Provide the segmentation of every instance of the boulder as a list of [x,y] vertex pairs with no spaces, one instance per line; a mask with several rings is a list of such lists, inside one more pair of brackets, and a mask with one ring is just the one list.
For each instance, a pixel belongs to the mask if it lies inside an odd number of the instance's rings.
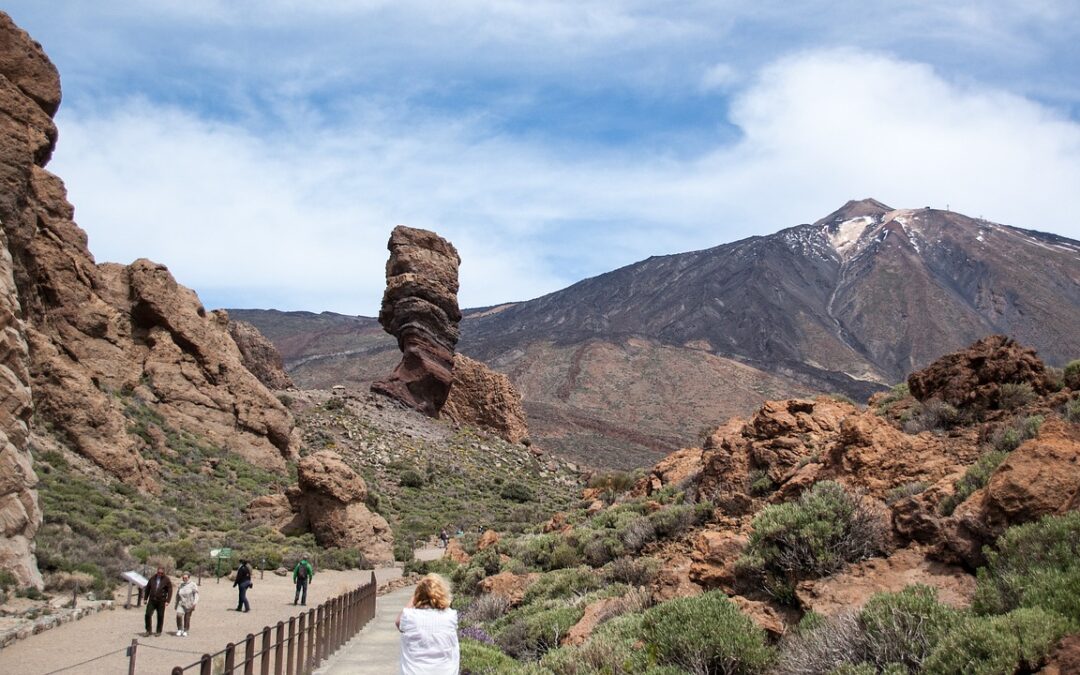
[[485,578],[479,582],[478,587],[482,593],[496,595],[504,598],[513,606],[519,605],[522,601],[528,588],[542,576],[538,573],[515,574],[509,571],[505,571]]
[[384,293],[379,320],[384,329],[396,338],[403,355],[402,360],[390,376],[372,384],[372,391],[395,399],[432,417],[437,417],[446,400],[453,380],[454,350],[460,335],[458,325],[462,317],[457,301],[459,256],[452,244],[431,231],[398,226],[392,232],[388,245],[390,256],[386,266],[387,287]]
[[253,325],[247,322],[236,320],[229,320],[228,331],[240,351],[242,364],[265,386],[272,390],[283,390],[293,387],[294,383],[284,369],[282,357],[274,345]]
[[484,550],[496,546],[500,540],[498,533],[490,529],[483,532],[478,541],[477,546],[477,550]]
[[298,467],[298,484],[287,492],[288,499],[302,524],[314,534],[318,543],[324,547],[356,548],[372,563],[381,564],[393,562],[393,537],[390,527],[383,517],[370,511],[364,503],[367,494],[365,482],[337,454],[330,451],[321,451],[300,460]]
[[469,425],[488,430],[513,444],[526,440],[529,434],[520,394],[506,375],[493,371],[486,364],[456,353],[453,360],[453,378],[446,401],[441,410],[440,416],[462,425]]
[[785,612],[780,606],[772,603],[748,599],[741,596],[731,596],[731,600],[737,605],[742,613],[750,618],[758,628],[764,631],[774,640],[782,636],[786,632],[788,623],[797,623],[797,613],[789,611]]
[[451,560],[461,565],[468,564],[472,557],[466,552],[457,538],[451,538],[448,543],[443,555],[443,558]]
[[1044,424],[1036,438],[1028,440],[1007,456],[994,472],[986,488],[986,513],[989,521],[998,527],[1033,521],[1051,513],[1060,513],[1080,507],[1080,426],[1057,419],[1051,419]]
[[897,592],[910,585],[921,584],[936,588],[940,602],[959,608],[969,606],[975,590],[975,579],[962,568],[930,560],[922,548],[912,547],[900,550],[887,558],[874,558],[850,566],[840,573],[824,578],[800,582],[796,589],[796,596],[803,611],[813,611],[826,616],[833,616],[846,611],[855,611],[862,607],[871,596],[880,592]]
[[560,641],[560,645],[580,645],[588,639],[599,624],[611,615],[612,611],[620,605],[620,598],[601,598],[591,603],[585,607],[583,615],[575,625],[570,628]]
[[689,580],[707,590],[719,588],[730,594],[735,592],[737,573],[737,562],[749,541],[746,537],[736,533],[723,531],[703,531],[697,536],[691,556],[692,562],[688,576]]
[[1036,394],[1046,394],[1051,390],[1052,380],[1044,365],[1033,349],[1023,347],[1004,335],[990,335],[976,342],[964,350],[941,357],[926,368],[908,376],[908,383],[912,396],[921,401],[937,398],[961,409],[967,408],[984,409],[999,407],[1001,386],[1007,383],[1025,383],[1030,385]]
[[654,603],[660,603],[676,598],[700,595],[703,591],[702,587],[690,579],[690,574],[693,564],[692,558],[685,555],[677,554],[668,558],[653,579],[650,588],[650,594]]

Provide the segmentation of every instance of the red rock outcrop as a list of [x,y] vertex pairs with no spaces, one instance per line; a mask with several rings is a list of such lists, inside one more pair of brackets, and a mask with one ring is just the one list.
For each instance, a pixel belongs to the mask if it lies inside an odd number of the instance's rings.
[[264,385],[271,390],[282,390],[294,387],[294,383],[285,371],[281,355],[271,342],[253,325],[245,321],[229,320],[228,331],[239,349],[243,365]]
[[207,314],[193,292],[178,285],[164,266],[141,260],[129,266],[96,264],[87,247],[86,234],[72,221],[74,213],[61,181],[43,168],[51,155],[57,134],[51,118],[61,100],[57,73],[40,48],[5,15],[0,16],[0,219],[3,223],[29,351],[33,403],[38,416],[50,424],[60,438],[125,483],[144,490],[155,490],[154,471],[139,454],[144,441],[127,430],[131,422],[124,412],[149,407],[171,427],[189,431],[265,467],[284,471],[286,457],[295,455],[292,415],[241,364],[240,352],[226,331],[224,315]]
[[1044,666],[1036,675],[1067,675],[1080,673],[1080,632],[1066,637],[1062,638],[1048,657]]
[[440,416],[460,424],[476,426],[489,430],[511,443],[516,443],[527,439],[529,434],[520,394],[506,375],[493,371],[485,364],[460,354],[455,354],[454,359],[452,383]]
[[1010,383],[1027,383],[1038,394],[1045,394],[1050,390],[1051,380],[1044,365],[1033,349],[1023,347],[1004,335],[991,335],[978,341],[964,350],[943,356],[921,371],[911,374],[907,380],[912,396],[921,401],[936,397],[958,408],[998,408],[1002,384]]
[[350,547],[358,549],[371,563],[388,563],[393,561],[393,537],[391,529],[383,517],[370,511],[365,504],[367,490],[364,481],[335,452],[321,451],[300,460],[298,467],[298,484],[286,492],[293,509],[299,516],[299,524],[313,532],[319,544],[326,547]]
[[460,335],[458,325],[462,317],[457,301],[459,256],[453,245],[433,232],[398,225],[392,232],[388,245],[390,256],[386,268],[387,285],[378,319],[385,330],[397,338],[399,347],[403,353],[402,360],[389,377],[372,384],[372,391],[391,397],[432,417],[437,417],[445,402],[453,380],[454,350]]
[[506,571],[487,577],[478,583],[478,587],[482,593],[495,595],[505,598],[513,606],[520,604],[524,598],[526,591],[541,577],[539,573],[516,574],[512,572]]

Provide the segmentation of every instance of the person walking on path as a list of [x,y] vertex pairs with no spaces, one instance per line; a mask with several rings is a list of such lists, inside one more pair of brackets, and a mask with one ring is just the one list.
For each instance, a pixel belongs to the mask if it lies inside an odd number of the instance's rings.
[[296,589],[293,605],[296,605],[298,601],[302,605],[306,606],[306,600],[308,584],[313,580],[314,573],[311,565],[305,557],[298,562],[293,572],[293,579]]
[[181,583],[177,590],[175,607],[176,611],[177,636],[187,637],[190,628],[191,616],[199,600],[199,593],[197,584],[190,580],[190,573],[184,572],[181,578]]
[[438,574],[428,574],[418,583],[411,599],[399,614],[395,623],[400,633],[400,675],[455,675],[459,672],[460,654],[457,632],[458,615],[456,610],[450,608],[452,598],[448,583]]
[[247,560],[242,559],[236,573],[236,577],[233,586],[238,588],[238,603],[236,611],[250,612],[250,605],[247,596],[247,592],[253,585],[251,578],[251,571]]
[[156,574],[148,582],[144,590],[146,600],[145,621],[145,629],[144,636],[149,637],[151,633],[151,615],[156,612],[156,635],[161,636],[163,626],[164,612],[172,597],[172,582],[165,573],[164,567],[158,566]]
[[449,539],[449,534],[446,528],[442,528],[440,532],[439,537],[443,549],[447,548]]

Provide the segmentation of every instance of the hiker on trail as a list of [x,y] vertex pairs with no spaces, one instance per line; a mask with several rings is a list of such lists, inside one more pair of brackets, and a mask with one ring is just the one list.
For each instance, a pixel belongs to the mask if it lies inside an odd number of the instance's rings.
[[446,528],[443,528],[439,535],[440,540],[444,549],[448,547],[449,534]]
[[164,567],[158,566],[156,574],[148,582],[144,590],[144,595],[146,599],[145,622],[145,631],[143,635],[147,637],[151,635],[151,615],[156,612],[156,631],[155,635],[160,636],[162,632],[164,612],[172,597],[172,582],[165,573]]
[[308,584],[313,580],[314,573],[311,565],[305,557],[298,562],[293,572],[293,579],[296,589],[293,606],[299,601],[301,605],[306,605],[306,600]]
[[458,615],[456,610],[450,608],[452,598],[447,581],[437,574],[428,574],[419,581],[409,602],[400,612],[395,623],[401,633],[400,675],[458,675],[460,654],[457,632]]
[[177,627],[176,636],[187,637],[190,626],[192,614],[199,600],[199,593],[197,584],[192,581],[188,572],[183,572],[181,582],[176,594],[176,602],[175,606]]
[[242,559],[236,573],[236,577],[233,586],[238,588],[238,605],[235,611],[241,611],[246,612],[250,611],[250,605],[247,596],[247,592],[253,585],[251,578],[251,571],[247,560]]

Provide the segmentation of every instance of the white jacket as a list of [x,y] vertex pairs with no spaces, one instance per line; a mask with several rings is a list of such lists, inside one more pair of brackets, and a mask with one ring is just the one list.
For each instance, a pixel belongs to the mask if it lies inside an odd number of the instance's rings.
[[185,583],[182,583],[177,591],[177,596],[176,607],[189,611],[194,609],[199,600],[199,593],[197,584],[190,580]]

